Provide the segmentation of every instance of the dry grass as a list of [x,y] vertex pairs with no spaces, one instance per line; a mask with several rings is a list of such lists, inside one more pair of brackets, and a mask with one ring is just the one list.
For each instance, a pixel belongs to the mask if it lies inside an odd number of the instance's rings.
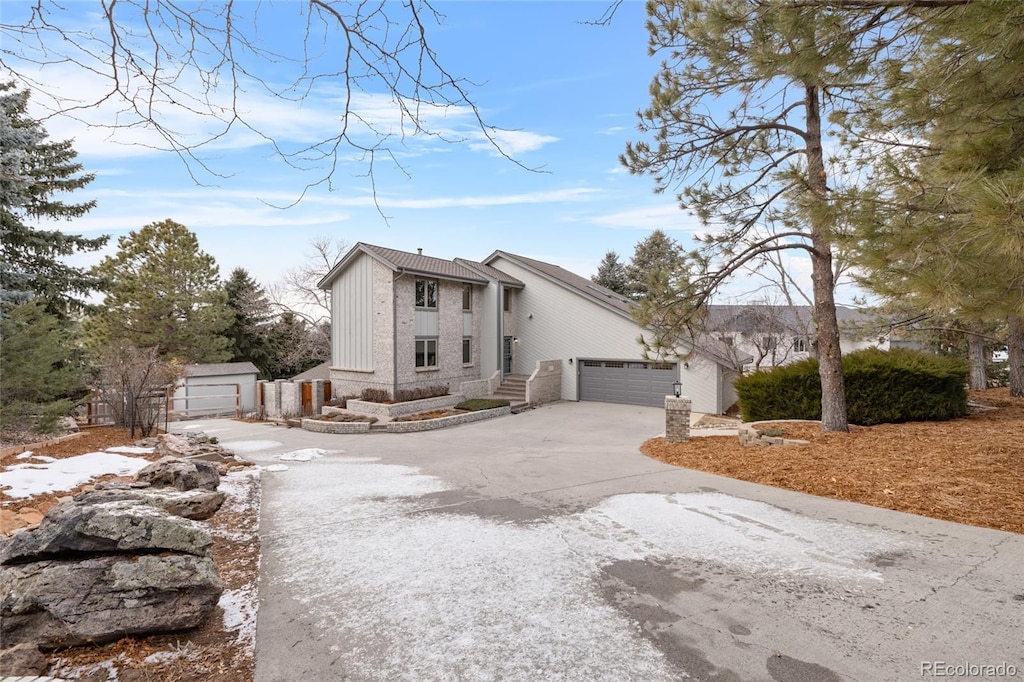
[[946,422],[895,424],[852,428],[850,433],[823,433],[815,424],[793,423],[782,425],[786,438],[809,440],[809,445],[743,447],[735,436],[694,438],[687,443],[669,443],[659,438],[643,443],[642,453],[670,464],[753,482],[941,519],[1024,534],[1024,398],[1010,398],[1006,388],[970,393],[973,401],[999,409],[978,411],[967,417]]

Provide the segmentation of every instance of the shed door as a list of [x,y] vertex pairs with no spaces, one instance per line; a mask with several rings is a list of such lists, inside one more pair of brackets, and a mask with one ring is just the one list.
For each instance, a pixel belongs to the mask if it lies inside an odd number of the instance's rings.
[[580,360],[579,395],[580,400],[663,407],[665,395],[673,395],[673,383],[677,378],[676,363],[621,360],[585,360]]

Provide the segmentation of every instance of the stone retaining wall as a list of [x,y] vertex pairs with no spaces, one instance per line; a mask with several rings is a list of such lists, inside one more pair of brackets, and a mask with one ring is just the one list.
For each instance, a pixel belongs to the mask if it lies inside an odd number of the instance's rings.
[[347,409],[352,412],[379,416],[394,417],[452,407],[466,399],[462,394],[457,394],[391,404],[374,403],[358,400],[347,400]]
[[439,429],[511,414],[511,406],[484,410],[427,420],[407,421],[391,421],[386,426],[386,432],[391,433],[406,433]]
[[539,360],[534,371],[526,382],[526,402],[532,405],[536,405],[561,400],[561,387],[562,365],[561,360]]
[[339,434],[361,434],[370,432],[370,422],[334,422],[305,418],[301,420],[301,425],[304,430],[320,433]]
[[738,436],[740,444],[746,446],[794,445],[808,444],[808,441],[795,439],[787,439],[777,436],[769,436],[759,433],[760,430],[767,430],[773,427],[771,422],[751,422],[753,423],[741,424],[738,429]]

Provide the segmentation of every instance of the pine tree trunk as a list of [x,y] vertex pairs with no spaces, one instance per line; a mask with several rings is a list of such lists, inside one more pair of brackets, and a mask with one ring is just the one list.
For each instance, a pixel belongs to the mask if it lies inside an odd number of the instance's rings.
[[1011,316],[1008,320],[1009,331],[1008,338],[1010,396],[1024,397],[1024,316]]
[[970,370],[969,379],[969,387],[972,389],[984,389],[988,388],[986,369],[986,360],[984,350],[984,337],[977,334],[967,333],[968,349],[968,357]]
[[838,324],[834,296],[834,277],[832,262],[830,213],[826,210],[827,178],[823,160],[819,98],[819,89],[809,84],[806,89],[806,106],[807,184],[819,205],[811,213],[812,257],[812,274],[817,348],[822,394],[822,430],[827,431],[849,431]]

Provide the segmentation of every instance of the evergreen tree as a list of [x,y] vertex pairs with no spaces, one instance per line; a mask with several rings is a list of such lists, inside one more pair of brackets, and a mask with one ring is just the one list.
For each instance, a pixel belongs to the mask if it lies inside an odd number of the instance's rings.
[[57,230],[44,230],[30,224],[39,220],[68,220],[80,217],[94,207],[95,202],[67,203],[55,197],[59,193],[68,193],[83,188],[95,178],[92,174],[83,174],[71,141],[48,142],[46,132],[38,122],[29,118],[27,112],[29,92],[14,92],[12,83],[0,84],[0,301],[19,301],[35,296],[41,297],[50,312],[61,315],[84,306],[83,298],[101,286],[101,279],[88,271],[67,265],[62,259],[77,252],[97,250],[108,241],[106,236],[91,239]]
[[6,314],[0,321],[0,341],[3,351],[0,355],[0,419],[5,427],[24,424],[23,420],[32,415],[41,414],[44,418],[41,430],[48,431],[55,418],[68,412],[76,399],[84,394],[85,370],[74,330],[69,323],[46,311],[44,303],[40,298],[23,303],[9,306]]
[[[884,90],[889,98],[870,120],[880,139],[894,140],[888,146],[875,149],[873,180],[865,191],[871,210],[862,211],[855,233],[859,266],[865,271],[860,284],[894,301],[914,301],[925,314],[959,317],[971,331],[1001,326],[1008,330],[1011,394],[1024,396],[1024,221],[1019,208],[1024,202],[1024,78],[1024,6],[1018,3],[983,0],[928,13],[920,28],[920,43],[905,67],[888,69]],[[976,333],[969,336],[972,361],[972,385],[984,386],[984,339]]]
[[653,278],[676,272],[683,266],[684,252],[679,244],[660,229],[656,229],[645,239],[637,243],[631,261],[623,268],[626,279],[626,294],[635,299],[641,299],[647,295]]
[[232,320],[223,333],[230,341],[231,361],[236,362],[250,361],[259,368],[261,377],[265,379],[273,378],[275,352],[272,346],[271,332],[274,320],[271,304],[264,291],[244,268],[235,268],[225,283],[226,303],[232,312]]
[[590,277],[593,282],[619,294],[626,295],[627,291],[627,280],[625,267],[619,259],[618,254],[614,251],[608,250],[599,265],[596,275]]
[[650,88],[652,104],[640,114],[640,131],[652,139],[629,144],[621,160],[633,172],[653,175],[657,191],[674,190],[682,208],[695,214],[710,228],[703,249],[688,255],[682,274],[650,273],[654,292],[637,311],[638,322],[657,328],[651,339],[659,352],[674,352],[716,289],[742,267],[784,250],[797,250],[811,259],[814,301],[815,339],[822,390],[822,428],[829,431],[848,431],[835,296],[834,243],[843,221],[844,175],[825,155],[823,141],[830,116],[839,108],[852,110],[873,106],[872,70],[881,54],[904,35],[895,23],[909,12],[897,3],[866,3],[859,12],[844,8],[844,3],[782,3],[741,0],[666,0],[648,3],[651,52],[666,55]]
[[223,335],[231,323],[232,312],[226,303],[226,293],[220,285],[217,267],[213,257],[200,250],[196,236],[184,226],[171,220],[151,224],[118,239],[118,253],[104,259],[95,269],[96,274],[109,280],[110,286],[102,309],[86,322],[90,345],[99,350],[113,341],[126,340],[140,348],[157,347],[161,356],[188,362],[221,362],[231,357],[230,340]]

